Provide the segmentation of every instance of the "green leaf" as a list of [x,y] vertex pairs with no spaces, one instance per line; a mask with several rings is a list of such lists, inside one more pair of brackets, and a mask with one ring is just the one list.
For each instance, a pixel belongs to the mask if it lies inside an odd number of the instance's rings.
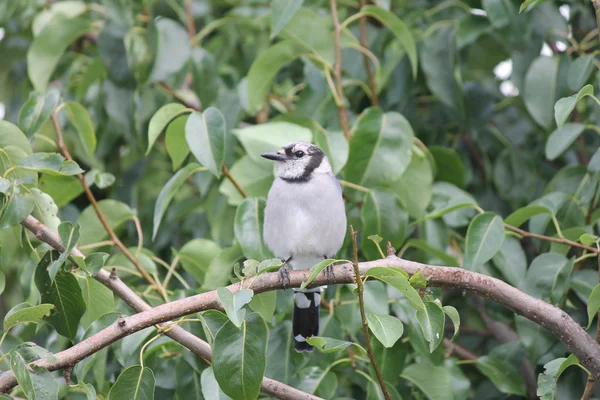
[[110,173],[98,173],[94,175],[94,182],[99,189],[104,189],[110,186],[114,183],[116,179],[114,175]]
[[231,398],[224,393],[220,388],[216,379],[214,375],[213,367],[209,367],[202,371],[201,379],[201,383],[202,393],[205,399],[224,400],[231,400]]
[[174,176],[170,178],[161,191],[157,199],[154,210],[153,227],[153,232],[152,239],[154,240],[157,234],[163,217],[171,201],[180,188],[190,176],[203,169],[201,166],[195,163],[191,163],[177,172]]
[[286,25],[294,16],[297,11],[302,7],[304,0],[273,0],[271,3],[271,30],[270,39],[274,38]]
[[545,364],[543,373],[538,375],[538,380],[537,395],[540,396],[540,400],[554,400],[556,397],[558,380],[562,374],[569,366],[576,365],[583,369],[578,360],[572,353],[568,358],[557,358]]
[[554,109],[554,114],[557,125],[558,128],[562,128],[564,124],[575,107],[578,101],[582,99],[587,96],[594,96],[594,89],[592,85],[589,84],[580,89],[578,93],[571,96],[562,98],[558,100],[555,104]]
[[86,310],[81,319],[81,324],[86,330],[95,321],[103,315],[113,311],[114,307],[114,297],[113,292],[101,283],[90,276],[78,280],[86,306]]
[[492,258],[500,249],[505,238],[503,221],[501,217],[491,212],[488,212],[477,215],[471,222],[467,231],[465,249],[464,268],[473,271],[477,271],[481,266]]
[[353,129],[349,150],[349,160],[353,161],[346,164],[343,171],[344,178],[350,182],[369,187],[388,184],[399,179],[407,168],[411,160],[411,151],[414,134],[409,122],[400,114],[395,112],[384,113],[380,108],[372,107],[365,110],[359,117]]
[[518,239],[507,235],[499,251],[493,256],[492,261],[493,263],[503,276],[508,283],[518,288],[522,287],[525,280],[527,265],[527,260],[526,255]]
[[177,118],[168,125],[166,132],[165,142],[167,151],[172,160],[173,170],[177,170],[182,164],[190,153],[189,147],[185,138],[185,126],[188,119],[188,115],[177,117]]
[[355,343],[349,342],[327,337],[313,336],[308,338],[307,339],[307,343],[314,347],[322,353],[331,353],[339,351],[344,349],[351,345]]
[[594,316],[600,309],[600,284],[595,286],[590,295],[588,299],[587,307],[588,323],[587,330],[591,326]]
[[92,253],[88,255],[85,259],[83,267],[87,273],[91,276],[95,276],[100,270],[104,266],[106,259],[110,256],[106,253],[100,252],[95,252],[97,253]]
[[237,327],[241,327],[247,311],[242,307],[250,302],[254,294],[253,290],[247,289],[243,289],[237,292],[233,293],[226,288],[221,288],[216,288],[219,299],[223,306],[231,322]]
[[85,172],[73,161],[64,159],[60,154],[54,153],[36,153],[22,159],[22,160],[17,163],[17,167],[48,174],[75,175]]
[[51,196],[35,188],[30,189],[34,199],[35,204],[31,214],[39,220],[51,230],[56,233],[58,233],[58,227],[60,223],[60,220],[57,216],[58,212],[58,208]]
[[17,187],[14,193],[4,200],[4,206],[0,211],[0,229],[4,229],[18,224],[25,220],[33,210],[35,203],[34,196],[28,192],[21,193]]
[[380,21],[384,25],[392,32],[405,51],[409,59],[413,73],[413,79],[416,79],[418,68],[418,63],[417,50],[414,38],[405,23],[401,20],[392,12],[380,7],[372,5],[369,5],[362,8],[361,12]]
[[239,243],[246,258],[251,259],[262,260],[272,258],[273,254],[266,246],[264,242],[263,235],[264,212],[266,203],[264,199],[251,198],[247,198],[237,207],[234,224],[234,230],[235,236]]
[[585,233],[587,234],[582,234],[579,239],[580,242],[588,246],[592,246],[597,243],[600,238],[598,236],[589,234]]
[[19,148],[27,154],[32,154],[32,147],[24,133],[16,126],[9,122],[4,120],[0,120],[0,148],[5,148],[8,146],[13,146]]
[[454,332],[452,337],[452,341],[458,333],[459,332],[460,324],[460,315],[454,306],[443,306],[442,309],[447,316],[449,317],[452,322],[454,326]]
[[417,290],[421,289],[425,289],[427,286],[427,280],[422,274],[420,270],[417,271],[417,272],[410,277],[409,282],[413,288]]
[[594,68],[595,54],[587,54],[580,56],[575,60],[571,64],[568,71],[568,76],[567,80],[569,88],[574,91],[577,91],[585,85],[589,78]]
[[570,276],[573,269],[573,261],[560,254],[550,252],[541,254],[533,260],[527,271],[525,282],[525,291],[529,294],[537,298],[550,301],[554,304],[558,304],[568,289],[569,285]]
[[458,267],[458,262],[455,257],[448,254],[443,250],[434,247],[430,245],[427,241],[419,239],[411,238],[405,242],[404,246],[407,248],[413,247],[418,249],[438,259],[447,266]]
[[16,378],[20,388],[25,394],[29,400],[44,400],[57,399],[59,390],[57,382],[53,375],[47,369],[32,365],[28,365],[22,355],[13,349],[10,353],[10,366]]
[[237,245],[222,249],[220,253],[215,256],[211,261],[202,284],[202,288],[207,289],[214,289],[221,286],[227,285],[230,280],[234,265],[243,255],[240,247]]
[[402,372],[401,377],[411,382],[423,392],[429,400],[456,400],[453,391],[451,390],[453,377],[447,365],[441,365],[439,366],[433,365],[426,361],[412,364],[405,368]]
[[392,347],[401,336],[402,336],[404,329],[402,322],[398,318],[388,315],[382,315],[368,314],[367,319],[369,328],[381,343],[388,348]]
[[505,223],[512,226],[516,227],[520,227],[524,223],[536,215],[543,214],[552,214],[552,212],[547,206],[543,205],[528,205],[517,210],[512,213],[506,218]]
[[4,332],[19,324],[31,322],[38,323],[44,316],[48,316],[54,307],[52,304],[42,304],[35,306],[31,306],[27,303],[22,303],[10,309],[4,318],[3,326]]
[[206,273],[212,260],[220,253],[221,247],[213,241],[206,239],[195,239],[188,242],[179,250],[178,255],[184,270],[191,274],[196,280],[197,284],[202,284]]
[[155,380],[153,371],[149,368],[138,365],[134,365],[123,370],[110,390],[108,394],[108,400],[154,400]]
[[523,10],[527,9],[526,12],[530,11],[537,6],[545,2],[549,1],[550,0],[525,0],[521,5],[519,9],[520,14]]
[[429,349],[431,353],[437,348],[442,341],[444,337],[445,317],[444,312],[441,306],[438,302],[428,301],[424,303],[424,308],[420,310],[417,310],[416,316],[421,328],[423,334],[426,341],[429,342]]
[[484,10],[487,14],[492,26],[495,28],[501,28],[510,24],[513,20],[516,15],[515,11],[512,5],[509,1],[503,0],[483,0],[482,3]]
[[408,280],[408,274],[405,272],[397,268],[387,267],[373,267],[366,271],[365,276],[369,276],[389,284],[401,292],[407,299],[410,305],[416,310],[425,310],[425,306],[417,291],[411,286]]
[[152,28],[153,38],[154,65],[150,74],[149,80],[153,82],[166,80],[173,74],[181,70],[189,59],[191,54],[191,47],[189,37],[187,32],[183,25],[171,19],[163,18],[157,19]]
[[249,304],[249,306],[253,311],[257,312],[262,316],[265,321],[271,321],[276,309],[277,294],[274,290],[269,292],[266,292],[255,295],[253,297]]
[[6,284],[6,279],[5,274],[0,271],[0,295],[4,292]]
[[[269,164],[255,162],[253,159],[246,155],[244,155],[233,164],[229,171],[231,175],[239,184],[250,197],[267,197],[268,192],[273,182],[273,165]],[[226,196],[229,204],[235,206],[239,206],[244,199],[237,189],[228,178],[222,181],[219,189],[220,193]]]
[[83,188],[78,178],[73,176],[61,175],[55,175],[43,174],[39,181],[38,187],[45,193],[52,197],[58,208],[63,207],[69,203],[83,192]]
[[412,153],[411,160],[406,170],[398,181],[391,184],[391,188],[396,192],[400,201],[411,217],[417,219],[423,217],[432,197],[432,193],[433,173],[432,166],[428,159],[427,155],[419,150]]
[[585,125],[578,123],[568,123],[553,131],[550,135],[546,143],[545,150],[545,155],[548,160],[554,160],[570,147],[585,129]]
[[228,395],[235,399],[256,399],[259,394],[262,380],[266,367],[266,358],[268,334],[267,326],[261,316],[256,313],[250,313],[238,329],[232,322],[228,322],[217,332],[213,346],[213,369],[215,377],[221,389]]
[[482,356],[477,359],[475,364],[478,370],[483,374],[488,377],[501,392],[509,394],[513,394],[522,396],[526,395],[525,383],[521,374],[512,364],[502,359],[492,358],[488,356]]
[[66,111],[67,117],[70,122],[76,130],[78,139],[89,156],[93,156],[95,152],[97,142],[96,135],[93,123],[85,107],[79,103],[73,101],[65,102],[63,106]]
[[305,289],[316,277],[320,273],[326,268],[330,265],[343,262],[348,262],[345,260],[325,259],[309,269],[312,271],[306,281],[302,282],[300,289]]
[[542,127],[548,130],[552,127],[554,120],[554,105],[557,99],[556,84],[559,66],[559,60],[557,56],[553,58],[544,56],[539,56],[530,66],[525,77],[524,86],[523,97],[527,110],[534,120]]
[[50,79],[63,54],[72,43],[79,37],[85,33],[90,31],[92,27],[92,21],[86,16],[79,16],[71,18],[66,17],[62,14],[58,13],[50,20],[39,34],[33,40],[27,52],[27,65],[28,75],[33,85],[34,89],[40,92],[45,92]]
[[273,171],[273,162],[262,158],[261,154],[267,152],[276,151],[283,146],[293,141],[301,141],[312,142],[312,134],[310,130],[299,125],[285,122],[269,122],[263,124],[255,125],[240,129],[233,130],[234,134],[241,143],[249,157],[254,161],[262,165],[266,165]]
[[51,280],[47,270],[52,261],[58,257],[56,252],[52,251],[48,251],[39,263],[35,273],[35,283],[41,295],[41,302],[55,305],[54,311],[50,317],[44,318],[50,325],[54,327],[59,334],[73,341],[76,335],[79,322],[86,309],[86,305],[84,301],[80,287],[74,275],[68,272],[60,270],[57,273],[54,280]]
[[[279,36],[283,39],[291,39],[301,47],[297,51],[297,56],[308,56],[310,53],[312,62],[320,69],[327,68],[331,70],[334,62],[335,54],[335,46],[333,40],[334,30],[332,18],[325,13],[319,13],[314,8],[303,7],[298,10],[290,22],[284,27]],[[341,45],[344,46],[347,42],[343,39]]]
[[413,223],[414,224],[430,219],[443,217],[446,224],[452,227],[466,226],[474,213],[474,209],[477,203],[473,196],[451,184],[444,182],[435,182],[433,187],[432,203],[435,208],[423,218]]
[[65,250],[65,251],[60,254],[59,258],[55,260],[49,265],[47,269],[50,279],[53,281],[58,270],[67,259],[75,246],[76,246],[80,236],[80,228],[78,224],[75,229],[70,221],[63,221],[58,228],[58,232]]
[[458,119],[464,115],[464,96],[462,85],[459,80],[460,74],[457,61],[456,36],[454,27],[450,24],[446,24],[436,30],[423,41],[422,48],[419,54],[421,58],[421,67],[426,78],[427,84],[432,93],[439,97],[441,103],[458,112]]
[[210,171],[218,178],[221,176],[221,167],[225,160],[226,155],[229,150],[231,138],[225,124],[225,119],[219,110],[213,107],[210,107],[202,113],[196,111],[190,115],[185,126],[185,134],[186,140],[191,151],[198,161]]
[[364,204],[361,210],[361,218],[364,233],[361,238],[361,247],[366,258],[372,260],[377,259],[381,257],[376,245],[368,239],[368,234],[377,234],[383,237],[385,241],[390,241],[394,247],[398,248],[405,240],[408,221],[408,216],[401,206],[400,201],[395,193],[390,190],[384,189],[374,189],[364,195]]
[[248,111],[253,114],[259,111],[265,105],[266,97],[277,74],[284,66],[295,59],[310,53],[311,52],[293,40],[283,40],[268,48],[260,53],[253,62],[248,72],[247,81]]
[[193,111],[178,103],[172,103],[163,106],[153,115],[150,121],[148,129],[148,145],[146,155],[149,154],[155,142],[162,132],[168,127],[171,122],[181,115],[189,113]]
[[60,92],[55,89],[51,89],[43,95],[37,92],[31,92],[27,101],[23,105],[18,115],[19,125],[30,139],[44,124],[50,117],[51,113],[56,109],[60,101]]
[[454,149],[438,146],[432,146],[428,148],[434,158],[436,167],[436,180],[450,183],[460,188],[464,188],[466,184],[466,172],[464,163],[458,153]]

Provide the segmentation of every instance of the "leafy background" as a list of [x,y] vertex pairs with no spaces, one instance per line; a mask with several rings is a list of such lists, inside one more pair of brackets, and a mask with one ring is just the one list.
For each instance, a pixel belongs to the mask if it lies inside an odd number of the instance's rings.
[[[132,311],[93,277],[99,268],[113,270],[151,305],[222,287],[259,268],[276,265],[262,241],[261,228],[263,203],[273,178],[273,166],[258,156],[293,140],[309,140],[324,149],[343,184],[349,222],[359,233],[360,258],[379,259],[378,238],[390,241],[401,257],[430,264],[457,266],[499,278],[533,296],[559,306],[595,335],[594,317],[600,306],[597,264],[599,141],[598,59],[599,38],[593,2],[528,0],[523,4],[508,0],[458,1],[301,1],[105,0],[97,2],[24,0],[0,2],[0,197],[0,314],[4,315],[1,371],[13,369],[21,384],[11,394],[36,399],[57,398],[256,398],[263,374],[324,398],[383,398],[366,354],[359,310],[353,285],[332,285],[326,290],[319,352],[304,356],[291,351],[291,293],[218,293],[228,312],[208,311],[179,324],[214,345],[213,368],[149,327],[94,354],[74,367],[70,386],[57,374],[26,366],[27,362],[67,348]],[[453,290],[423,289],[423,282],[381,270],[373,272],[364,293],[373,350],[392,398],[444,400],[536,397],[580,399],[588,376],[566,350],[563,344],[538,325],[490,302]],[[75,271],[64,255],[52,252],[18,224],[31,213],[58,234],[69,251],[77,244],[87,257]],[[240,329],[256,338],[243,362]],[[93,210],[91,197],[116,235],[111,237]],[[351,259],[350,234],[337,257]],[[231,375],[251,359],[239,382]],[[418,296],[400,296],[404,284]],[[75,161],[62,159],[66,149]],[[85,186],[76,177],[83,169]]]

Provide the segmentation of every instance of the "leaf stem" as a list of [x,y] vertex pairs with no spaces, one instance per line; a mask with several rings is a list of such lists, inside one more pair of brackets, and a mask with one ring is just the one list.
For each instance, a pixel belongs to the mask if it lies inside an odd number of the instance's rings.
[[145,351],[146,348],[153,342],[159,338],[163,335],[163,333],[159,331],[158,334],[146,342],[142,347],[140,351],[140,365],[142,368],[143,370],[144,366],[143,355]]
[[343,99],[342,72],[342,53],[341,36],[343,29],[339,22],[337,10],[336,0],[330,0],[330,8],[331,10],[334,28],[335,54],[334,74],[336,93],[340,101],[337,105],[341,128],[345,135],[347,140],[350,140],[350,131]]
[[364,288],[361,276],[359,271],[358,260],[357,234],[352,225],[350,225],[352,239],[353,255],[353,265],[358,292],[359,307],[361,316],[363,331],[365,338],[368,355],[372,366],[375,371],[379,384],[386,400],[392,400],[387,389],[380,369],[376,362],[371,343],[368,325],[364,307]]
[[242,196],[242,197],[246,198],[249,196],[237,181],[230,173],[230,172],[225,164],[223,164],[222,167],[222,173],[227,177]]
[[340,184],[343,186],[351,188],[362,192],[369,193],[371,190],[367,188],[350,182],[343,180],[339,180]]

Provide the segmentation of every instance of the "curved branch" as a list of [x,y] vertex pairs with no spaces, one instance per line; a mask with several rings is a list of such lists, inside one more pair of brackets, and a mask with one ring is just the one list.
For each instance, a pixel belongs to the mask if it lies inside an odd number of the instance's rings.
[[[150,306],[120,279],[105,270],[100,270],[95,279],[102,283],[128,304],[135,312],[140,312],[152,310]],[[180,344],[205,361],[210,361],[212,356],[210,345],[206,342],[178,326],[174,326],[164,334]],[[318,397],[304,392],[270,378],[263,377],[261,388],[263,392],[278,398],[288,400],[323,400]],[[29,216],[21,224],[40,240],[60,251],[64,251],[64,247],[56,234],[34,217]],[[65,351],[55,354],[59,361],[49,370],[55,370],[76,364],[77,362],[101,349],[99,346],[95,351],[81,356],[76,353],[68,353],[64,355]],[[0,375],[0,392],[4,392],[17,384],[14,375],[10,371]],[[72,254],[78,256],[84,256],[79,249],[74,248]]]
[[[433,266],[401,259],[393,255],[381,260],[360,263],[359,268],[362,275],[370,268],[383,266],[399,268],[413,275],[419,271],[427,278],[431,286],[455,288],[468,291],[490,299],[504,306],[546,328],[566,346],[569,351],[577,356],[583,366],[587,368],[595,378],[600,378],[600,347],[589,334],[563,310],[531,296],[498,279],[458,268]],[[168,321],[186,315],[210,309],[222,309],[215,290],[168,303],[126,318],[119,323],[115,323],[87,339],[62,352],[56,354],[57,362],[39,361],[35,364],[54,370],[71,365],[119,339],[150,326]],[[281,289],[281,284],[278,273],[267,273],[227,287],[232,293],[243,288],[251,288],[257,293]],[[353,264],[348,263],[334,267],[334,278],[329,280],[324,273],[319,274],[308,287],[354,282]],[[288,287],[299,287],[309,276],[310,270],[290,271]],[[0,377],[0,391],[5,391],[16,384],[13,373],[9,372]],[[197,351],[207,355],[210,349],[201,348]],[[180,328],[173,328],[169,333],[177,332]],[[132,290],[123,284],[122,290]],[[184,331],[180,335],[192,335]]]

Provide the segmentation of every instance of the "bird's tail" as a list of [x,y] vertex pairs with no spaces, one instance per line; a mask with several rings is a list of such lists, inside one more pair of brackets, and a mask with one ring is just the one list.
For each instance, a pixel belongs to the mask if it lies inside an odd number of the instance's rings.
[[318,336],[319,332],[319,316],[322,287],[305,290],[294,289],[293,329],[292,329],[296,352],[309,352],[314,348],[306,342],[306,339],[313,336]]

